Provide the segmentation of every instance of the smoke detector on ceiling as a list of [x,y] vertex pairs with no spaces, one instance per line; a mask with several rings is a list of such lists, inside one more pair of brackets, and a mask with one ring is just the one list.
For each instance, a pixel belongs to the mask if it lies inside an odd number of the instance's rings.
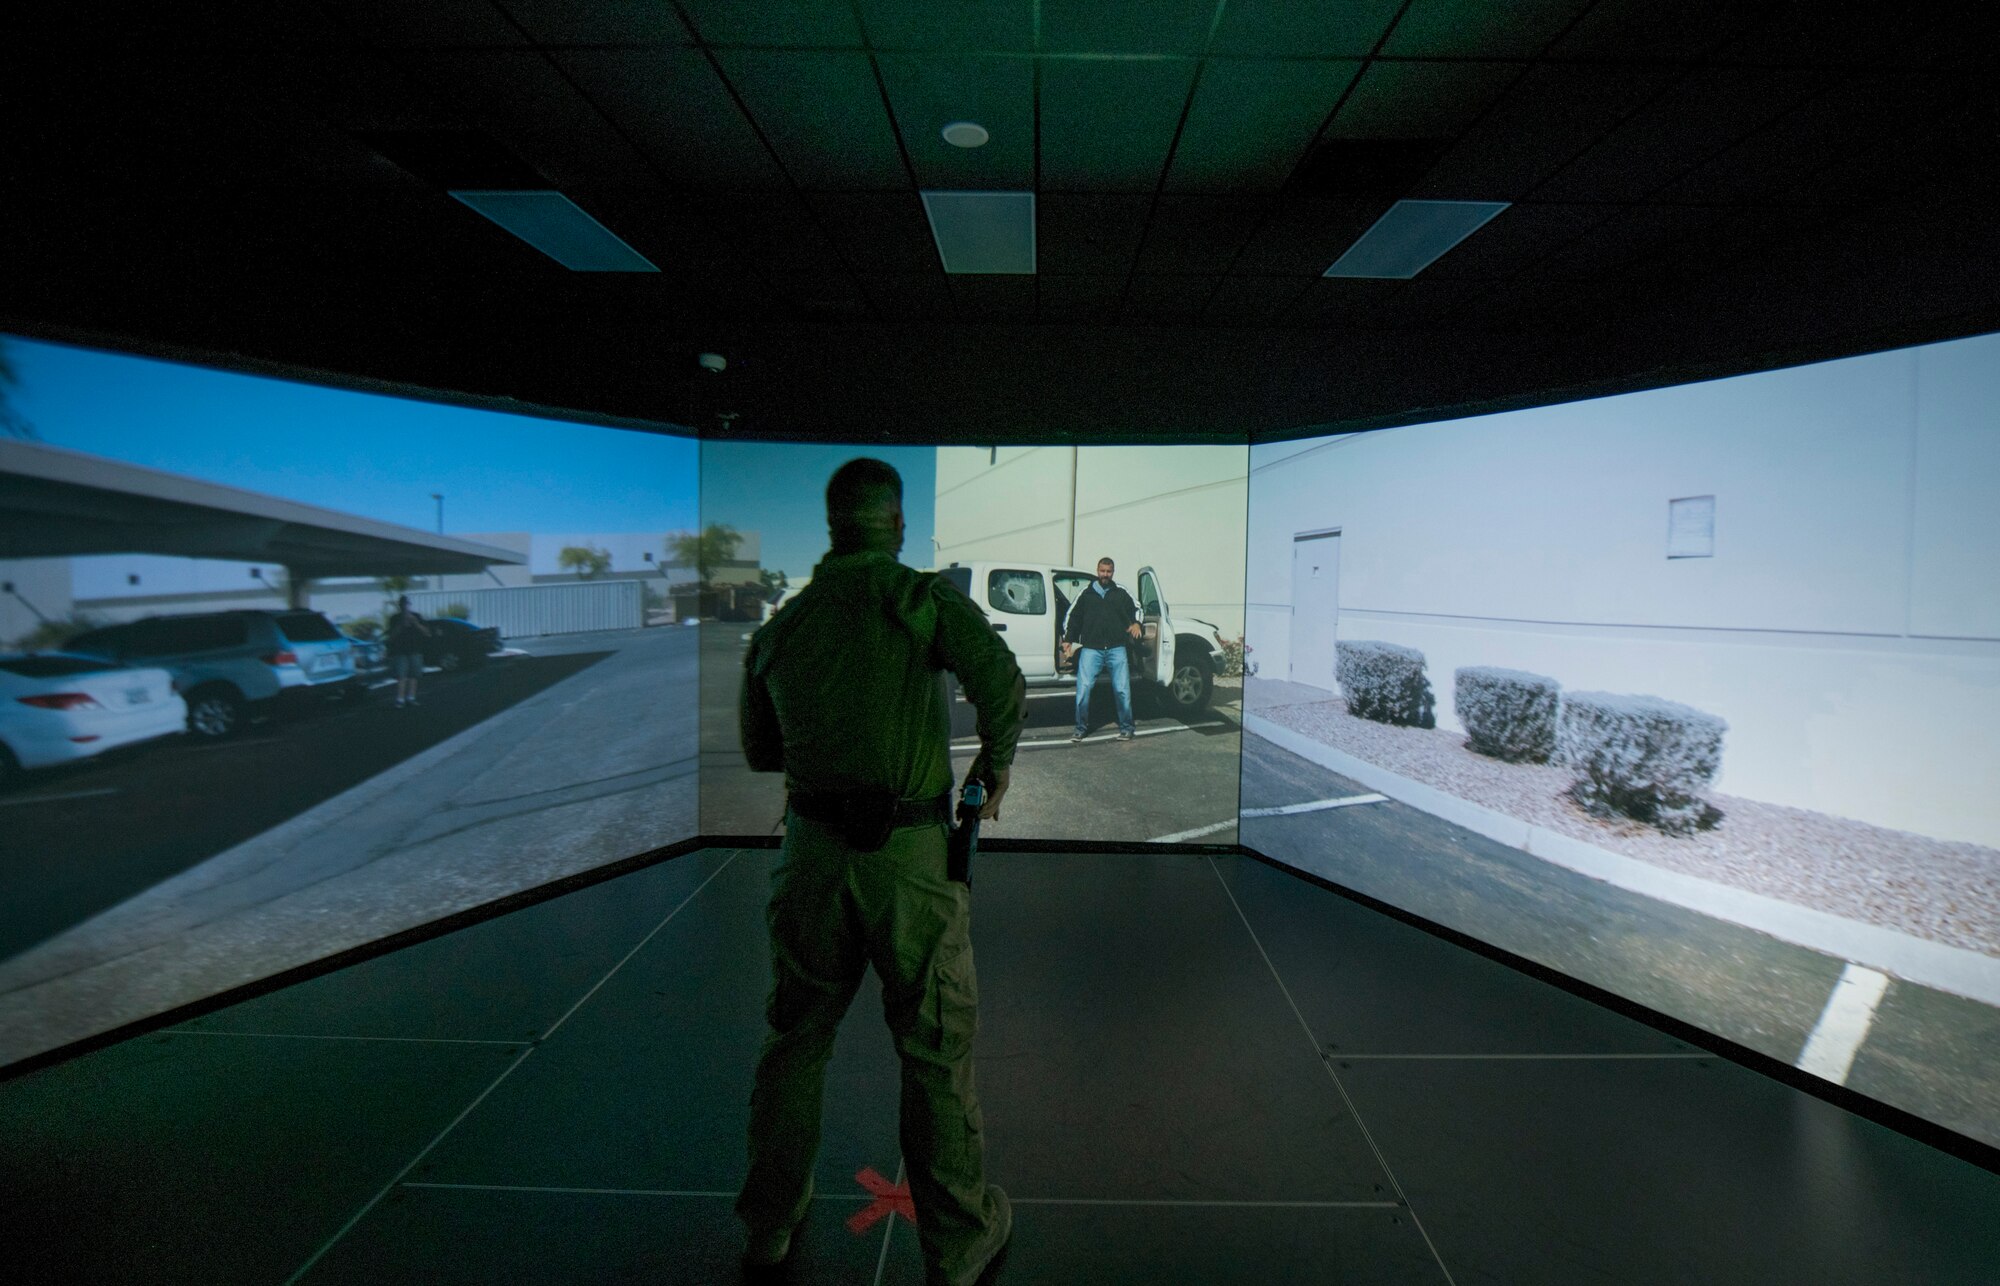
[[977,148],[989,142],[990,134],[983,126],[971,121],[955,121],[944,126],[941,131],[941,135],[946,142],[961,148]]

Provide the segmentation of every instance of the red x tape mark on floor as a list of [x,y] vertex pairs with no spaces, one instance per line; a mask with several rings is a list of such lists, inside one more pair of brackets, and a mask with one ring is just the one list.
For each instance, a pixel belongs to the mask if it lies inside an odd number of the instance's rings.
[[894,1185],[871,1167],[865,1167],[856,1174],[857,1181],[875,1196],[875,1200],[848,1220],[847,1225],[853,1233],[859,1235],[881,1219],[892,1213],[901,1214],[906,1220],[914,1222],[914,1206],[907,1181]]

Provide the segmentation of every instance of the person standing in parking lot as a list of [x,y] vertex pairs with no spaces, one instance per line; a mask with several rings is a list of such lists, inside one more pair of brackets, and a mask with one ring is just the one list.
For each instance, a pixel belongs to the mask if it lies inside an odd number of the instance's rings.
[[1070,609],[1064,634],[1067,655],[1075,660],[1077,669],[1074,743],[1088,736],[1090,701],[1099,672],[1108,668],[1114,693],[1120,741],[1130,741],[1136,738],[1126,640],[1142,637],[1137,606],[1129,592],[1114,582],[1114,561],[1108,557],[1098,560],[1095,581],[1081,593]]
[[980,816],[997,819],[1023,720],[1026,689],[1012,652],[975,604],[943,576],[907,569],[897,559],[904,536],[901,478],[886,462],[858,458],[836,470],[825,492],[832,550],[815,568],[810,583],[753,636],[746,653],[740,710],[742,748],[752,771],[785,773],[788,799],[783,846],[767,910],[773,978],[750,1109],[749,1170],[735,1209],[748,1230],[743,1262],[754,1272],[784,1263],[811,1199],[825,1069],[839,1025],[870,964],[880,978],[885,1013],[901,1062],[900,1139],[929,1282],[969,1286],[1001,1255],[1012,1229],[1005,1192],[984,1180],[983,1126],[971,1059],[977,1001],[967,887],[947,875],[947,832],[951,811],[950,716],[941,672],[950,671],[974,708],[981,747],[967,775],[989,791]]
[[396,708],[417,704],[417,683],[423,669],[423,641],[431,636],[432,631],[422,617],[411,609],[409,597],[399,596],[396,612],[389,617],[385,631],[385,650],[397,685]]

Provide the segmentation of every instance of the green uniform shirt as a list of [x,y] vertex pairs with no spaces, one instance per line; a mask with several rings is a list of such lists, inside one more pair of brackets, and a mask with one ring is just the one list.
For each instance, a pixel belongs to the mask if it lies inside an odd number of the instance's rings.
[[892,790],[904,799],[928,799],[949,792],[955,783],[949,757],[950,721],[941,671],[952,671],[977,713],[977,729],[990,766],[1010,767],[1023,720],[1020,671],[1010,649],[974,603],[945,578],[905,567],[885,551],[830,554],[814,569],[812,582],[753,636],[746,657],[739,719],[743,749],[752,771],[785,771],[788,786],[809,790]]

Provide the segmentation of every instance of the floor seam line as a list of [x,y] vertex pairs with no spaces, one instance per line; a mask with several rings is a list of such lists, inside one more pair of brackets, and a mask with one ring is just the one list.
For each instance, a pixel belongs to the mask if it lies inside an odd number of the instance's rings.
[[451,1044],[515,1047],[532,1047],[533,1040],[515,1040],[468,1038],[450,1038],[244,1031],[178,1027],[167,1029],[169,1035],[337,1041]]
[[547,1040],[604,986],[676,916],[731,865],[744,850],[733,850],[727,859],[657,924],[601,978],[586,991],[581,997],[538,1038],[538,1043]]
[[1448,1285],[1456,1286],[1455,1280],[1418,1214],[1345,1086],[1324,1054],[1322,1048],[1256,933],[1213,858],[1207,858],[1212,872],[1236,911],[1240,920],[1314,1049],[1316,1059],[1334,1084],[1344,1104],[1399,1200],[1424,1240]]
[[285,1280],[284,1286],[294,1286],[350,1231],[419,1164],[515,1070],[536,1050],[531,1046],[524,1049],[467,1105],[308,1259]]

